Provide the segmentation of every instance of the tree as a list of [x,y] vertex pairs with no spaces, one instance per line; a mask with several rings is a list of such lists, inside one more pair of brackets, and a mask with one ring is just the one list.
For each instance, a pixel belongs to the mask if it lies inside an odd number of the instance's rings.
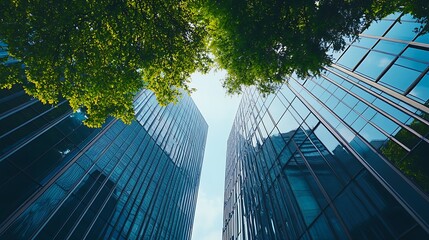
[[[223,83],[229,93],[240,93],[243,86],[255,85],[263,93],[271,93],[280,84],[284,83],[284,78],[295,72],[298,76],[303,77],[319,73],[323,67],[332,63],[332,57],[327,53],[330,48],[336,51],[343,49],[346,43],[345,39],[353,39],[366,27],[373,21],[399,10],[399,6],[406,4],[402,11],[413,12],[413,8],[422,8],[416,3],[426,1],[425,6],[429,5],[426,0],[389,1],[359,0],[346,1],[342,0],[292,0],[288,1],[272,0],[207,0],[205,11],[209,18],[209,31],[212,37],[210,47],[220,68],[227,69],[228,75]],[[426,17],[429,11],[425,11]],[[425,15],[423,10],[420,14]]]
[[144,87],[153,91],[162,105],[176,101],[180,94],[179,87],[192,92],[188,86],[190,74],[196,71],[206,72],[212,64],[208,52],[212,53],[219,67],[227,70],[228,74],[223,83],[229,93],[239,93],[243,86],[255,85],[263,93],[270,93],[290,75],[295,72],[300,77],[316,74],[332,62],[332,57],[327,53],[329,49],[340,50],[345,47],[345,40],[354,38],[373,21],[399,10],[413,13],[427,24],[429,5],[428,0],[289,0],[170,0],[160,1],[136,0],[0,0],[0,41],[7,43],[9,56],[19,60],[12,63],[8,57],[0,58],[0,88],[9,88],[15,84],[23,84],[25,91],[45,103],[54,104],[61,98],[67,99],[73,109],[84,108],[89,118],[84,123],[89,126],[100,126],[109,115],[119,118],[128,123],[133,119],[134,113],[132,104],[135,94]]
[[10,63],[7,56],[0,59],[0,87],[9,88],[14,84],[23,84],[26,92],[44,103],[55,104],[61,98],[67,99],[74,110],[84,108],[88,116],[85,125],[98,128],[105,120],[110,115],[129,123],[134,117],[133,98],[137,92],[143,88],[152,89],[162,106],[175,101],[180,96],[179,87],[191,92],[188,86],[190,74],[198,70],[204,72],[208,70],[211,61],[207,53],[207,37],[206,28],[200,18],[198,8],[199,4],[198,0],[174,0],[158,1],[130,0],[126,1],[112,0],[5,0],[0,3],[0,41],[7,43],[9,56],[20,61]]

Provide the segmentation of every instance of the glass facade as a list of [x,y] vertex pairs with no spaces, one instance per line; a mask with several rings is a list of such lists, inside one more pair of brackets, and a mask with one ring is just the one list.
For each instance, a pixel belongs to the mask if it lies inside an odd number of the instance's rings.
[[65,100],[56,106],[44,105],[28,96],[18,86],[10,90],[1,90],[0,96],[0,239],[190,239],[195,211],[197,194],[208,126],[190,97],[186,95],[175,105],[160,108],[152,92],[144,90],[135,97],[136,119],[130,126],[111,118],[101,129],[90,129],[81,124],[85,117],[84,112],[72,113]]
[[363,30],[359,38],[349,43],[344,51],[331,53],[336,60],[331,66],[326,67],[320,76],[302,79],[292,75],[277,93],[264,97],[252,88],[246,89],[235,119],[228,142],[225,184],[223,239],[427,239],[429,235],[429,99],[429,34],[420,34],[421,26],[410,15],[393,14]]

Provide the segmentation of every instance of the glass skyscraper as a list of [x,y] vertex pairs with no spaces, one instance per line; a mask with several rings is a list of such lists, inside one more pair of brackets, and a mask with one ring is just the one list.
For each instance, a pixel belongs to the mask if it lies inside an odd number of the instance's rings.
[[190,239],[195,211],[197,194],[208,126],[193,101],[185,94],[177,104],[161,108],[157,103],[155,97],[150,91],[144,90],[135,97],[136,120],[129,126],[110,118],[101,129],[90,129],[81,124],[86,117],[84,111],[72,113],[66,101],[62,101],[55,107],[44,105],[28,96],[18,86],[10,90],[1,90],[0,96],[0,239]]
[[375,23],[360,34],[360,38],[350,42],[344,51],[332,53],[336,59],[332,65],[325,68],[320,76],[302,79],[292,75],[276,93],[265,97],[252,88],[246,89],[239,107],[228,142],[225,185],[223,239],[429,239],[429,46],[429,34],[420,34],[422,25],[410,16],[397,13]]

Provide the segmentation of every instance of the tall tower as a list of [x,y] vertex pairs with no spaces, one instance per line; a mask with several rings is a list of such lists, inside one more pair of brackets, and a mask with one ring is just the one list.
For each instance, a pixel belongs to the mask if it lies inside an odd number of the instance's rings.
[[343,51],[331,54],[337,59],[332,65],[325,68],[321,76],[299,80],[294,74],[275,94],[263,98],[255,89],[246,89],[233,124],[228,143],[225,184],[223,239],[426,239],[429,235],[429,43],[429,34],[418,34],[422,27],[410,15],[393,14],[378,22],[374,23]]
[[86,115],[83,111],[72,113],[66,102],[61,102],[55,107],[44,105],[26,95],[18,86],[10,91],[0,91],[0,239],[190,239],[195,211],[197,194],[208,126],[192,100],[185,94],[178,104],[161,107],[157,104],[155,97],[150,91],[144,90],[135,97],[136,119],[130,126],[111,118],[101,129],[90,129],[81,124]]

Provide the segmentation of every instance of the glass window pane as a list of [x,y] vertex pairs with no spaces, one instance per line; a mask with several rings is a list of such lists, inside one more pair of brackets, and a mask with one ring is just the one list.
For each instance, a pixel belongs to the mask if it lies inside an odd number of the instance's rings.
[[425,34],[420,35],[416,38],[415,42],[425,43],[429,44],[429,33],[425,33]]
[[354,69],[354,68],[358,62],[367,52],[367,50],[360,48],[352,46],[349,47],[349,48],[342,56],[339,60],[338,63],[350,69]]
[[421,72],[425,70],[427,68],[428,64],[423,63],[412,60],[411,60],[404,58],[401,57],[397,59],[395,63],[396,65],[400,65],[404,67],[412,69],[416,71]]
[[377,52],[372,51],[364,60],[359,66],[356,71],[360,73],[370,77],[373,79],[377,79],[378,77],[385,68],[391,63],[394,58],[393,56]]
[[429,74],[426,74],[412,90],[409,94],[410,95],[416,98],[416,100],[424,104],[425,102],[428,106],[429,94]]
[[[26,200],[39,186],[39,185],[34,182],[31,178],[22,172],[17,175],[9,180],[9,184],[5,184],[0,187],[1,196],[0,199],[1,208],[0,215],[0,222],[2,222]],[[16,190],[19,189],[19,191]]]
[[325,215],[321,214],[311,228],[309,229],[310,233],[314,240],[315,239],[335,239],[335,237],[325,217]]
[[411,41],[420,31],[422,25],[421,23],[413,22],[397,22],[385,36],[386,37],[390,38],[403,40],[407,41]]
[[374,49],[397,55],[398,54],[406,47],[406,45],[402,43],[393,42],[384,40],[380,40],[380,41],[374,48]]
[[412,47],[408,47],[401,56],[407,57],[415,59],[422,61],[424,61],[428,62],[429,60],[429,52],[428,50],[424,50]]
[[420,74],[420,72],[398,65],[394,64],[384,76],[380,79],[380,83],[382,83],[388,87],[391,88],[402,93],[409,87]]
[[279,122],[277,126],[280,132],[283,133],[288,133],[288,132],[296,130],[299,126],[295,119],[289,111],[287,111],[283,116]]
[[360,133],[365,140],[367,140],[374,148],[378,149],[385,141],[387,137],[378,130],[373,126],[371,124],[367,124],[360,132]]
[[377,39],[370,38],[360,37],[362,38],[358,38],[353,44],[354,45],[360,46],[368,48],[370,48],[375,44],[376,40]]
[[364,34],[378,36],[382,36],[390,26],[393,22],[394,21],[383,20],[379,21],[379,22],[371,24],[363,33]]

